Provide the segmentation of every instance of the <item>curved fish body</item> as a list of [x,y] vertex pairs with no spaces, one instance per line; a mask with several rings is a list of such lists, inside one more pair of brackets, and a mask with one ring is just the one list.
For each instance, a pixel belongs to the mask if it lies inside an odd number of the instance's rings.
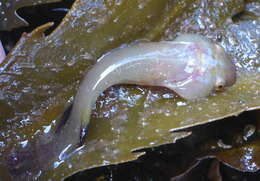
[[99,59],[92,69],[88,71],[81,85],[75,98],[73,107],[69,119],[71,123],[81,123],[81,134],[84,134],[84,130],[87,126],[90,120],[91,108],[101,93],[109,87],[116,84],[129,84],[157,86],[162,86],[170,89],[186,100],[192,100],[210,95],[209,94],[226,86],[234,84],[236,78],[235,67],[224,51],[224,49],[218,45],[210,42],[204,38],[198,35],[185,34],[180,36],[174,41],[168,41],[141,43],[127,47],[116,49],[106,54]]
[[200,36],[199,35],[180,35],[175,41],[169,41],[142,43],[137,44],[127,47],[116,49],[102,56],[94,66],[88,71],[81,84],[74,101],[72,108],[68,109],[65,113],[68,117],[65,122],[53,135],[49,135],[31,146],[22,150],[14,150],[6,157],[6,163],[13,180],[30,180],[36,176],[49,168],[56,167],[71,155],[76,152],[80,144],[82,144],[83,138],[90,119],[91,109],[100,94],[109,87],[116,84],[131,84],[157,86],[161,86],[169,88],[186,100],[192,100],[207,96],[214,91],[230,85],[234,84],[236,78],[235,67],[230,60],[221,47],[212,43]]

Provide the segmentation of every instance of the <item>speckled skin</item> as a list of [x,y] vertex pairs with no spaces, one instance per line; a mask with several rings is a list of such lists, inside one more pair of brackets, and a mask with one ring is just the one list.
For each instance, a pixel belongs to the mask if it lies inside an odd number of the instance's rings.
[[235,67],[222,48],[218,45],[210,42],[204,38],[198,35],[185,34],[176,38],[175,41],[168,41],[141,43],[127,47],[115,49],[101,57],[91,70],[88,71],[81,85],[75,98],[73,107],[69,119],[70,122],[81,123],[81,130],[85,129],[89,123],[92,105],[96,102],[97,98],[104,90],[113,85],[118,84],[133,84],[140,85],[161,86],[169,88],[186,100],[193,100],[198,98],[205,97],[216,90],[222,89],[223,87],[233,85],[236,79]]

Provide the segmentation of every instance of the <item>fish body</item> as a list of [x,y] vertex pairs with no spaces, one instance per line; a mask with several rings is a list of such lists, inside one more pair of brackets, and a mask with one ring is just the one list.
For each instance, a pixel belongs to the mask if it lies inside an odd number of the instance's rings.
[[47,135],[40,140],[21,150],[13,149],[6,158],[6,165],[13,180],[30,180],[36,176],[49,168],[55,168],[74,153],[76,153],[83,141],[86,134],[86,129],[90,121],[91,109],[100,94],[109,87],[116,84],[129,84],[167,87],[186,100],[193,100],[208,96],[213,92],[235,83],[236,77],[235,67],[223,49],[219,46],[198,35],[185,34],[178,37],[173,41],[167,41],[140,43],[126,47],[117,48],[99,58],[97,62],[86,74],[75,97],[73,105],[69,107],[60,121],[64,123],[58,128],[54,134]]
[[208,96],[215,91],[234,84],[236,78],[235,67],[222,47],[213,43],[199,35],[185,34],[178,37],[173,41],[150,42],[140,43],[126,47],[116,49],[102,56],[93,67],[87,73],[82,82],[75,98],[69,120],[74,123],[81,123],[81,130],[86,128],[90,120],[91,108],[101,93],[109,87],[116,84],[131,84],[151,86],[159,86],[166,87],[172,90],[184,99],[188,100],[192,100]]

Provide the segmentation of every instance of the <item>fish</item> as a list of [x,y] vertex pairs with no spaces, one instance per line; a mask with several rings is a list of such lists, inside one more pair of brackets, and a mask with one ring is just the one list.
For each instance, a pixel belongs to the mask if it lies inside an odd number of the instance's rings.
[[75,153],[82,146],[87,135],[87,128],[90,121],[92,107],[96,102],[100,94],[108,88],[117,84],[128,84],[165,87],[173,91],[179,96],[185,100],[190,101],[195,101],[208,96],[217,91],[223,90],[227,87],[233,85],[236,81],[236,68],[228,55],[221,46],[208,40],[200,35],[192,34],[182,34],[172,41],[148,42],[141,42],[122,47],[117,48],[106,53],[98,59],[96,64],[88,71],[82,81],[74,99],[73,104],[66,109],[54,134],[49,134],[34,143],[30,143],[28,147],[18,150],[14,148],[6,158],[6,164],[12,180],[28,180],[32,179],[37,180],[44,171],[58,166]]
[[75,97],[73,106],[69,118],[69,122],[74,123],[81,123],[80,129],[81,139],[84,138],[85,130],[89,124],[92,107],[101,93],[111,86],[118,84],[128,84],[165,87],[173,91],[185,100],[194,100],[208,96],[212,93],[223,89],[234,84],[236,80],[236,70],[235,66],[226,52],[220,45],[211,42],[200,35],[194,34],[182,34],[173,41],[147,42],[139,43],[125,47],[118,48],[100,57],[95,65],[86,74],[81,84]]

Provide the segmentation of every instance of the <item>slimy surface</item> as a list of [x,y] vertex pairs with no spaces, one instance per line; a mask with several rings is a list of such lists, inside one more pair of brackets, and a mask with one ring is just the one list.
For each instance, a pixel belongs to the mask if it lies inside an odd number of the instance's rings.
[[214,91],[222,89],[235,83],[236,78],[235,67],[232,62],[226,54],[223,48],[198,35],[186,34],[176,37],[175,41],[168,41],[141,43],[127,47],[122,48],[118,48],[106,54],[99,59],[92,69],[88,71],[81,85],[75,98],[73,107],[69,119],[70,123],[80,123],[81,134],[89,122],[91,112],[91,108],[101,93],[109,87],[116,84],[131,84],[153,86],[159,86],[166,87],[172,90],[184,99],[188,100],[192,100],[208,96]]
[[213,92],[235,83],[236,77],[236,72],[235,67],[232,62],[219,45],[212,43],[200,36],[187,34],[179,36],[175,41],[168,41],[141,43],[113,50],[99,58],[97,62],[86,74],[75,97],[73,105],[66,110],[64,114],[65,116],[59,120],[62,124],[54,133],[43,135],[40,140],[32,143],[23,150],[12,150],[5,158],[10,174],[14,180],[26,180],[31,177],[31,173],[36,175],[41,171],[59,167],[59,165],[85,145],[82,145],[86,134],[85,130],[89,124],[92,106],[95,104],[98,97],[104,90],[116,84],[128,84],[167,87],[186,100],[193,100],[208,96]]

